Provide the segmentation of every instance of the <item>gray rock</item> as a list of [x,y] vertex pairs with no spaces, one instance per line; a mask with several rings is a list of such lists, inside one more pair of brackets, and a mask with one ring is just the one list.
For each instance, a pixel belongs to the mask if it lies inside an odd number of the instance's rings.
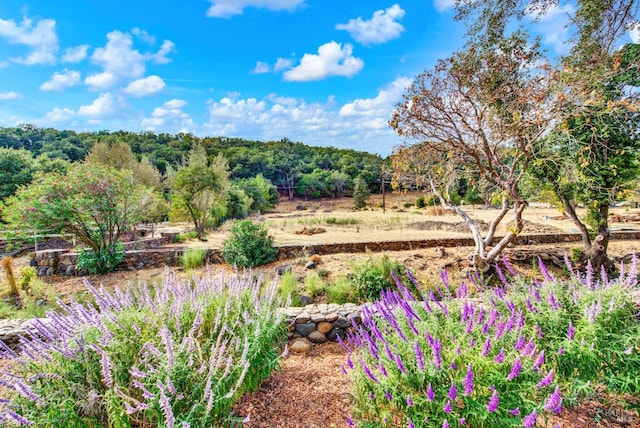
[[332,322],[333,327],[338,328],[346,328],[351,325],[350,324],[349,320],[347,318],[340,316],[336,321]]
[[295,330],[297,333],[303,336],[309,336],[312,332],[316,330],[316,324],[310,321],[304,324],[297,324]]
[[275,273],[278,275],[283,275],[284,273],[291,272],[292,270],[292,265],[288,264],[284,264],[286,265],[277,266],[275,269]]
[[65,274],[65,275],[70,276],[71,276],[75,275],[76,271],[75,266],[73,265],[69,265],[66,267]]
[[316,343],[322,343],[326,342],[327,338],[326,338],[325,334],[318,332],[320,331],[315,330],[308,335],[308,338],[311,342]]
[[327,334],[327,339],[331,341],[337,341],[338,335],[341,339],[345,339],[346,335],[346,334],[345,330],[335,328],[328,333]]
[[306,269],[315,269],[316,265],[316,263],[310,260],[310,261],[307,262],[305,266]]
[[296,318],[296,324],[304,324],[311,320],[311,315],[307,312],[301,312]]
[[333,322],[337,320],[339,316],[334,312],[333,312],[326,315],[326,321],[329,322]]
[[48,267],[46,270],[46,271],[45,275],[48,276],[52,276],[54,273],[54,271],[53,267]]
[[311,321],[315,322],[313,323],[318,323],[326,321],[326,317],[324,314],[320,313],[315,313],[311,315]]
[[308,296],[302,295],[300,295],[299,298],[302,304],[306,306],[307,306],[313,302],[313,299]]

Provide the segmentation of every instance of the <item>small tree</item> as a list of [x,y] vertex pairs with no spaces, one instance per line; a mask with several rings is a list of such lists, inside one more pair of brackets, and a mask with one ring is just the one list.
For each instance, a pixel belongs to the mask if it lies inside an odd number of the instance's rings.
[[211,217],[212,210],[216,202],[226,197],[229,184],[228,164],[224,157],[220,154],[208,163],[205,149],[197,144],[190,152],[187,161],[175,173],[171,180],[172,202],[175,208],[185,211],[193,222],[199,239],[203,239],[208,221]]
[[140,217],[145,208],[143,195],[145,188],[135,185],[130,172],[99,166],[84,164],[78,164],[70,168],[66,175],[48,174],[41,176],[25,187],[20,188],[16,194],[7,200],[5,213],[12,226],[26,233],[37,231],[53,233],[70,233],[96,253],[113,248],[121,234],[130,228]]
[[354,180],[353,201],[353,205],[355,209],[361,209],[365,207],[366,203],[369,198],[371,194],[368,185],[363,178],[359,176]]

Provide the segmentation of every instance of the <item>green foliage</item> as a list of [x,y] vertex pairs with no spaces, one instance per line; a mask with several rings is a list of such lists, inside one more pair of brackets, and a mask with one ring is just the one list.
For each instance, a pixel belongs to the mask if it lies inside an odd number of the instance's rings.
[[205,265],[207,251],[204,249],[188,249],[190,248],[184,250],[184,251],[180,258],[180,263],[183,268],[188,269],[192,269],[201,267]]
[[[271,181],[265,178],[262,174],[259,174],[254,177],[237,180],[233,184],[243,191],[251,200],[249,211],[263,213],[261,212],[269,210],[279,203],[279,196],[276,185],[275,187]],[[235,218],[242,218],[240,217],[232,217]]]
[[405,268],[396,260],[391,260],[386,254],[377,260],[371,257],[363,264],[356,264],[352,266],[352,275],[351,284],[353,289],[354,297],[358,302],[371,302],[379,298],[382,290],[396,289],[397,285],[391,274],[392,272],[416,291],[415,286],[408,282],[406,277]]
[[278,282],[278,291],[279,295],[283,301],[289,300],[291,306],[296,307],[302,306],[298,289],[298,279],[294,273],[290,272],[286,272],[280,276]]
[[416,208],[424,208],[426,205],[425,197],[423,196],[420,197],[415,200],[415,204]]
[[102,274],[114,271],[124,259],[125,255],[125,249],[123,244],[118,242],[110,246],[99,250],[87,249],[81,249],[78,255],[76,268],[80,271],[86,271],[92,274]]
[[0,147],[0,201],[5,199],[15,193],[19,186],[29,184],[33,178],[34,170],[34,161],[31,154],[25,150],[19,150],[4,148]]
[[341,276],[336,279],[336,281],[326,287],[326,292],[329,303],[343,304],[349,302],[354,302],[354,292],[351,281],[350,279],[344,276]]
[[179,233],[176,235],[175,242],[180,243],[182,243],[198,238],[198,235],[196,231],[187,231],[189,232]]
[[442,426],[446,420],[450,426],[459,426],[462,417],[466,426],[508,427],[537,426],[534,421],[525,423],[524,418],[536,411],[538,422],[606,386],[606,396],[617,394],[622,402],[638,394],[640,387],[637,370],[640,365],[640,325],[637,321],[637,308],[630,294],[637,291],[637,272],[612,281],[603,278],[596,282],[592,271],[564,280],[553,279],[541,264],[540,271],[546,280],[533,282],[524,278],[513,279],[506,285],[469,297],[465,286],[458,287],[455,299],[444,274],[442,284],[422,302],[400,296],[385,298],[378,307],[389,309],[374,317],[364,316],[362,328],[354,334],[355,354],[348,357],[355,367],[352,372],[355,419],[359,427]]
[[75,235],[78,240],[93,250],[98,252],[115,244],[122,233],[129,229],[142,217],[142,213],[146,209],[145,188],[135,184],[129,172],[116,170],[99,166],[81,164],[75,165],[63,176],[56,174],[46,174],[37,178],[29,185],[20,189],[15,195],[7,200],[4,213],[13,228],[22,231],[23,236],[28,236],[35,231],[51,233],[69,233]]
[[[277,367],[281,348],[286,339],[287,329],[282,317],[275,311],[282,303],[275,299],[275,284],[265,287],[254,278],[238,277],[227,279],[201,278],[192,282],[179,282],[169,274],[162,284],[151,286],[141,285],[117,296],[100,292],[89,286],[97,299],[98,310],[72,302],[64,315],[74,327],[67,336],[60,336],[52,329],[47,333],[54,337],[51,345],[37,343],[42,349],[27,363],[14,365],[16,378],[28,385],[29,394],[15,395],[11,404],[0,403],[0,412],[9,407],[37,425],[55,428],[74,427],[190,426],[194,428],[229,427],[241,422],[232,413],[233,407],[244,393],[254,391]],[[90,320],[77,315],[90,311],[96,315]]]
[[325,284],[323,280],[318,273],[313,272],[305,277],[304,282],[305,291],[309,297],[315,298],[323,293],[325,288]]
[[279,253],[278,249],[273,246],[273,237],[269,236],[267,228],[264,225],[256,223],[250,220],[243,220],[235,223],[231,229],[231,235],[224,243],[222,249],[222,256],[229,265],[241,267],[253,267],[268,263],[277,259]]
[[371,194],[368,185],[364,179],[360,176],[354,181],[353,200],[353,205],[355,209],[361,209],[365,207],[366,203],[369,198]]
[[333,217],[329,217],[325,219],[325,223],[327,224],[344,225],[350,225],[357,224],[361,223],[361,220],[356,218],[351,217],[341,218]]

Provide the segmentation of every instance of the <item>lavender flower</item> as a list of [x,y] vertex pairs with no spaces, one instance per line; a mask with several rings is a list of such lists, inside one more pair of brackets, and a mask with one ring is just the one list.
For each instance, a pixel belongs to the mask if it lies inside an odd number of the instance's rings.
[[509,410],[509,413],[513,415],[514,416],[518,416],[520,412],[519,407],[516,407],[516,408]]
[[410,395],[408,395],[406,401],[407,401],[407,405],[408,407],[412,407],[414,404],[414,403]]
[[462,426],[466,426],[466,419],[463,417],[459,419],[459,424]]
[[350,427],[354,427],[355,425],[355,424],[351,418],[352,417],[347,416],[346,421],[347,425]]
[[414,352],[416,360],[416,363],[419,370],[422,371],[424,370],[424,363],[422,350],[417,340],[414,343]]
[[415,426],[410,418],[408,418],[408,428],[415,428]]
[[447,401],[447,402],[444,407],[443,410],[445,413],[450,414],[452,410],[451,407],[451,401]]
[[385,396],[387,400],[391,402],[392,401],[392,397],[391,393],[387,390],[386,392],[385,390]]
[[360,358],[360,363],[365,373],[373,382],[377,383],[379,382],[375,376],[373,374],[368,366],[363,359],[361,355]]
[[449,424],[447,420],[446,419],[443,421],[442,428],[449,428]]
[[12,419],[22,425],[31,426],[35,425],[35,423],[25,418],[21,415],[9,409],[5,409],[6,414]]
[[556,414],[560,413],[562,409],[562,400],[560,392],[559,386],[556,386],[554,392],[547,398],[544,409],[548,411],[551,411]]
[[536,409],[533,409],[531,413],[525,416],[522,421],[523,425],[524,428],[534,428],[536,424],[537,420],[537,416]]
[[545,359],[544,350],[541,350],[533,365],[533,371],[538,371],[542,364],[544,364]]
[[427,389],[427,399],[429,402],[433,402],[435,397],[435,394],[433,389],[431,383],[429,383]]
[[453,401],[454,400],[456,399],[457,395],[457,389],[454,383],[452,381],[448,394],[448,398]]
[[504,361],[505,355],[505,353],[504,348],[501,348],[501,349],[494,359],[494,362],[500,364]]
[[496,390],[494,389],[491,397],[487,405],[487,410],[490,414],[491,413],[495,412],[498,408],[499,404],[499,398]]
[[481,353],[482,356],[487,356],[491,350],[492,345],[490,336],[489,338],[488,336],[484,344],[483,349]]
[[550,385],[553,379],[553,369],[552,369],[538,382],[537,387],[538,388],[542,388],[547,386]]
[[474,386],[473,378],[474,376],[471,363],[470,364],[469,362],[468,367],[464,381],[464,394],[465,396],[469,396],[473,392]]
[[508,376],[507,375],[507,380],[511,381],[517,377],[522,369],[522,366],[521,361],[519,355],[514,361],[512,365],[511,370]]

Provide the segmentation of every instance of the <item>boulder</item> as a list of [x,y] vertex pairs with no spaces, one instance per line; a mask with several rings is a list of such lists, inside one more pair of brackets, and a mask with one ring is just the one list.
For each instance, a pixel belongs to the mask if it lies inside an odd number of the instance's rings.
[[299,338],[301,339],[296,339],[291,345],[288,350],[292,353],[306,353],[310,351],[312,347],[311,342],[306,338]]

